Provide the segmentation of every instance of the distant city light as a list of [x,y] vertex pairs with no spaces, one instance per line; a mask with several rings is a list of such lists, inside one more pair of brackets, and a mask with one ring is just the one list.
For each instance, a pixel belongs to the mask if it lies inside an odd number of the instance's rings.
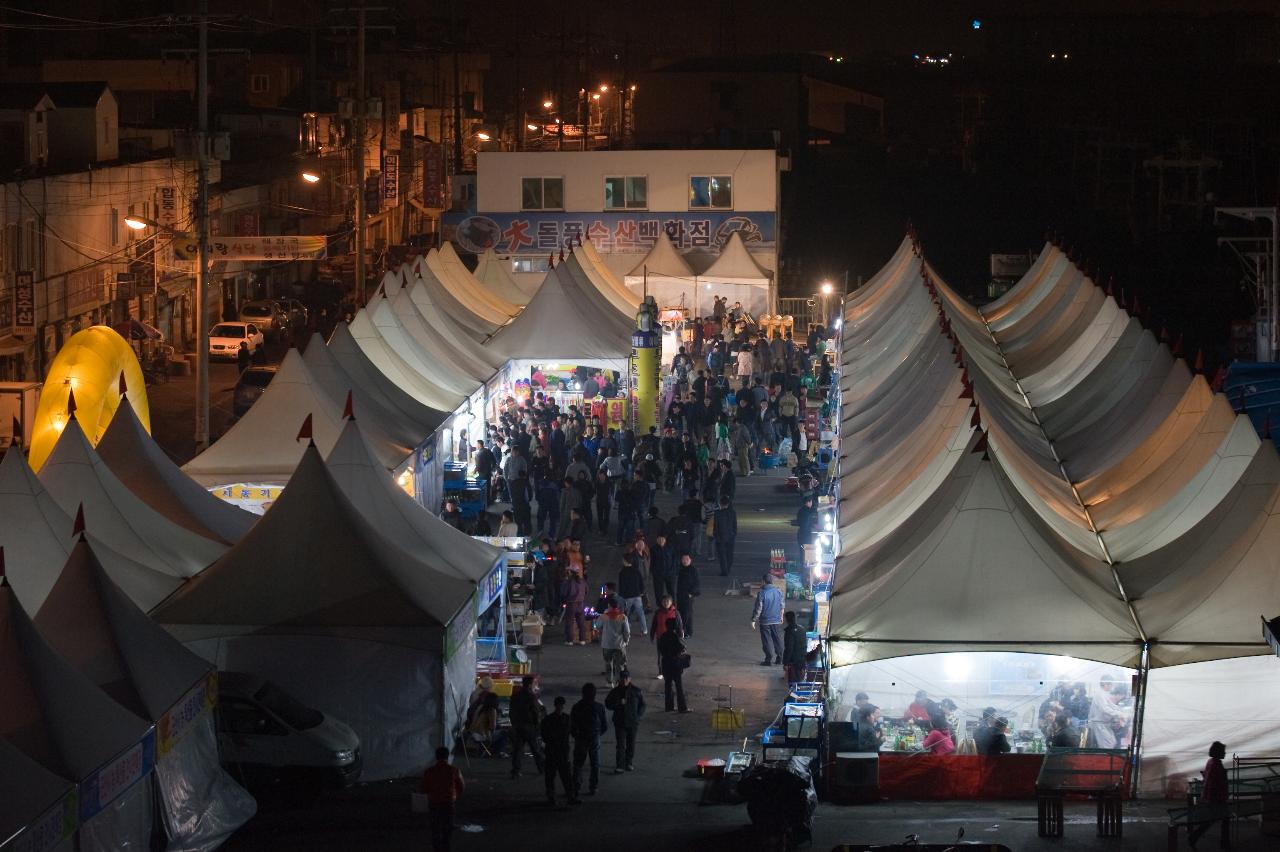
[[303,172],[301,175],[302,179],[307,182],[313,184],[319,182],[321,179],[319,175],[311,172]]
[[982,21],[976,18],[971,21],[971,26],[973,30],[980,30],[982,27]]
[[598,90],[602,93],[607,93],[609,89],[609,85],[601,84]]
[[538,126],[534,124],[527,124],[527,129],[536,131],[537,129],[538,131]]
[[544,109],[551,109],[553,106],[553,102],[550,100],[544,100],[542,104]]

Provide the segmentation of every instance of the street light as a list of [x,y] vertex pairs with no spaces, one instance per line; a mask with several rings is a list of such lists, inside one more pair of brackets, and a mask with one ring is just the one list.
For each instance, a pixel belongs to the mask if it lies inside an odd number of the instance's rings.
[[137,231],[144,230],[149,227],[157,227],[158,223],[144,217],[130,215],[125,217],[124,222],[131,229]]
[[537,125],[530,123],[525,126],[531,131],[536,131],[540,128]]
[[312,172],[303,172],[301,175],[302,179],[307,182],[313,184],[320,182],[321,176]]
[[821,291],[824,296],[830,295],[833,291],[833,284],[829,281],[824,281],[821,285]]
[[609,89],[609,86],[605,84],[601,84],[599,88],[600,93],[607,93]]
[[554,106],[553,101],[549,100],[542,101],[542,107],[549,110]]
[[476,138],[482,141],[489,141],[491,137],[489,133],[483,131],[476,133]]

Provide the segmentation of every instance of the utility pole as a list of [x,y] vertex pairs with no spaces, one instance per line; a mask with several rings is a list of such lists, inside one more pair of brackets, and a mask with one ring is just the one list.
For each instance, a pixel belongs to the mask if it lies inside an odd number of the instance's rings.
[[197,331],[195,446],[197,454],[209,446],[209,325],[206,313],[210,248],[209,197],[208,70],[208,0],[199,0],[197,96],[198,104],[197,154],[198,172],[197,205],[198,251],[194,319]]
[[355,229],[354,240],[355,262],[355,288],[360,305],[366,303],[365,236],[365,142],[366,128],[365,124],[366,110],[365,46],[366,10],[363,0],[358,8],[357,45],[357,91],[355,125]]
[[453,107],[453,161],[454,165],[453,174],[457,175],[462,173],[464,164],[463,160],[461,91],[460,80],[460,62],[455,0],[450,1],[450,37],[452,53],[452,85]]

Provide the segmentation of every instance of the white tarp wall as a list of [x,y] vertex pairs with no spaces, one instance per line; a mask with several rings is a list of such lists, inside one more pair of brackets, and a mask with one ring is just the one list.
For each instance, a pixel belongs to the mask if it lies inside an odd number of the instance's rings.
[[219,760],[213,711],[208,709],[183,733],[157,761],[155,773],[162,813],[170,840],[165,852],[209,852],[220,847],[231,834],[255,815],[257,809],[255,800],[222,769]]

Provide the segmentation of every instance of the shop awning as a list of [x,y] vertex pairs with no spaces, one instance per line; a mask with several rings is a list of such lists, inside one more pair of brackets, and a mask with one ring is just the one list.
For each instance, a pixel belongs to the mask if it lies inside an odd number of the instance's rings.
[[29,342],[9,335],[0,338],[0,357],[21,354],[27,349]]

